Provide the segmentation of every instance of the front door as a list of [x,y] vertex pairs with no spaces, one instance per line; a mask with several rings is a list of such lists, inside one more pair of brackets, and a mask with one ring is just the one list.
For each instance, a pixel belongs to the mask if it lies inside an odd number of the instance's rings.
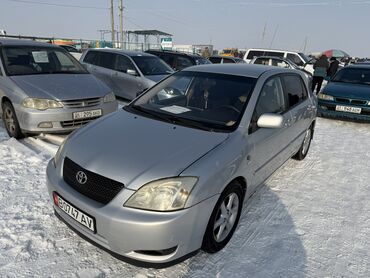
[[[289,158],[289,150],[288,146],[289,138],[287,132],[290,128],[291,120],[291,114],[287,108],[286,98],[284,94],[281,78],[278,76],[274,76],[267,80],[262,89],[256,104],[249,128],[248,141],[253,147],[251,152],[247,158],[249,162],[247,166],[252,173],[251,190],[255,191],[255,187],[265,180],[283,163]],[[258,117],[266,113],[271,113],[283,115],[284,123],[281,128],[261,128],[257,126]]]

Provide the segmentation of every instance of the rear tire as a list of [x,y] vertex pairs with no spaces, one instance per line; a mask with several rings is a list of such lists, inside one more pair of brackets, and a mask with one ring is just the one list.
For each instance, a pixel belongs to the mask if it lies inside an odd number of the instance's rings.
[[311,125],[306,131],[305,136],[301,146],[297,153],[293,156],[293,159],[301,161],[302,160],[306,157],[310,147],[311,142],[313,135],[313,128]]
[[24,138],[25,135],[22,132],[20,128],[18,120],[16,116],[15,111],[12,105],[9,101],[4,101],[2,107],[3,114],[2,116],[5,127],[7,132],[9,136],[18,139]]
[[206,231],[203,238],[202,249],[208,253],[216,253],[226,246],[233,235],[238,224],[242,208],[244,194],[242,186],[238,182],[234,181],[228,185],[221,195],[217,202],[209,220]]

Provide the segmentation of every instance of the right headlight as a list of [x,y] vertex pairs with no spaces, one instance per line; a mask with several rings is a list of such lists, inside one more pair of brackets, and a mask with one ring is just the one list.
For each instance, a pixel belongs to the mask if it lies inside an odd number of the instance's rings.
[[184,208],[189,195],[191,191],[199,179],[195,177],[176,177],[172,178],[164,179],[151,182],[143,186],[132,195],[129,199],[123,206],[134,208],[157,211],[172,211],[179,210]]
[[22,106],[28,108],[36,109],[39,110],[43,110],[57,108],[62,108],[63,106],[64,105],[60,102],[55,100],[49,99],[29,98],[27,98],[22,101]]
[[334,97],[333,96],[322,93],[319,93],[318,96],[319,99],[325,100],[334,101]]

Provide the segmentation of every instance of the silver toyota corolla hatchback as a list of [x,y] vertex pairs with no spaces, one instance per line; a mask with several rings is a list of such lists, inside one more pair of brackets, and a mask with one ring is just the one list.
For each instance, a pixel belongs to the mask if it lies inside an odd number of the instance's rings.
[[[181,261],[201,249],[211,253],[219,251],[227,244],[237,227],[243,203],[257,188],[262,183],[289,158],[303,159],[307,154],[314,131],[317,101],[308,88],[303,73],[293,70],[253,65],[208,65],[188,68],[172,75],[155,86],[124,108],[73,133],[59,149],[55,157],[47,166],[47,184],[49,193],[53,201],[56,215],[76,232],[113,254],[136,264],[143,263],[148,266],[161,267]],[[172,95],[163,99],[163,95]]]
[[71,56],[66,50],[50,44],[24,40],[10,39],[0,39],[0,97],[2,116],[8,134],[13,137],[20,138],[29,133],[38,133],[45,132],[50,133],[71,131],[101,116],[117,110],[117,102],[113,93],[106,85],[87,72],[78,61]]

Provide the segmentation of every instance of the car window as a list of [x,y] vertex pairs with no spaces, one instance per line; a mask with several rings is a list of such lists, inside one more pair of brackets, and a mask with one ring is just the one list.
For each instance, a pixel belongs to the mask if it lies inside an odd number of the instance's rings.
[[211,62],[209,60],[202,57],[194,57],[196,64],[196,65],[211,64]]
[[283,58],[284,56],[284,52],[280,52],[270,51],[269,52],[265,52],[264,55],[269,56]]
[[83,62],[86,63],[94,65],[97,65],[97,58],[98,56],[96,51],[88,51],[84,58]]
[[124,72],[122,73],[127,73],[127,70],[135,70],[136,72],[136,69],[131,60],[127,57],[123,55],[117,55],[116,58],[115,68],[113,68],[117,71]]
[[298,55],[290,53],[287,54],[287,59],[288,59],[294,63],[299,66],[303,66],[304,64],[300,57]]
[[173,72],[173,70],[162,60],[159,57],[155,56],[133,56],[132,58],[143,75],[168,75],[168,74]]
[[366,68],[344,68],[337,73],[331,81],[334,82],[339,82],[359,84],[364,84],[369,85],[370,83],[370,69]]
[[220,57],[210,57],[209,60],[213,63],[221,63],[222,58]]
[[223,59],[223,63],[235,63],[232,59],[224,58]]
[[65,50],[61,48],[52,47],[26,46],[6,46],[2,48],[2,53],[4,60],[4,70],[10,75],[28,75],[41,74],[64,73],[69,73],[84,74],[88,72]]
[[252,50],[248,52],[247,59],[251,60],[252,59],[256,57],[262,56],[263,55],[263,51],[258,51]]
[[308,95],[302,80],[298,75],[285,75],[282,77],[284,84],[284,88],[286,96],[287,94],[288,104],[289,108],[293,107],[300,103],[306,99],[307,99]]
[[104,52],[98,52],[98,54],[97,56],[99,57],[98,62],[98,66],[103,67],[105,68],[114,70],[115,68],[115,62],[116,54],[112,53]]
[[258,129],[257,122],[260,116],[266,113],[274,113],[281,114],[287,111],[287,106],[284,94],[282,83],[280,77],[276,76],[269,79],[264,85],[261,91],[255,107],[250,126],[250,134]]
[[283,68],[289,68],[289,64],[282,60],[276,59],[271,59],[271,65],[274,66],[280,67]]
[[134,110],[161,120],[182,124],[197,128],[209,130],[228,131],[235,130],[237,127],[248,103],[250,95],[253,90],[256,79],[247,77],[212,73],[194,72],[186,70],[177,72],[150,89],[127,108]]
[[270,59],[268,58],[257,58],[254,63],[255,64],[265,65],[269,65],[269,63]]
[[175,56],[170,54],[159,54],[159,57],[168,64],[171,68],[176,69],[177,69],[176,67],[175,60]]
[[179,56],[177,58],[177,69],[179,70],[192,66],[193,64],[190,59],[185,57]]

